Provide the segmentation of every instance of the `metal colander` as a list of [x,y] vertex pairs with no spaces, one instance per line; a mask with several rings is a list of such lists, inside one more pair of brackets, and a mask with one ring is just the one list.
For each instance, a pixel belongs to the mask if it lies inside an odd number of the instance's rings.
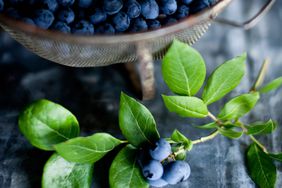
[[[176,38],[191,45],[197,41],[207,30],[210,24],[214,19],[232,0],[219,0],[214,6],[198,14],[189,17],[175,24],[152,31],[129,34],[120,34],[112,36],[77,36],[69,34],[63,34],[58,32],[41,29],[9,18],[0,14],[0,25],[16,40],[36,54],[51,61],[68,66],[79,67],[89,67],[104,66],[116,63],[139,62],[139,69],[141,84],[143,91],[144,98],[150,98],[154,95],[153,83],[154,85],[153,68],[153,59],[158,59],[162,58],[166,48],[174,38]],[[266,9],[272,5],[275,0],[269,0]],[[229,22],[224,20],[220,22]],[[232,22],[231,25],[237,25]]]

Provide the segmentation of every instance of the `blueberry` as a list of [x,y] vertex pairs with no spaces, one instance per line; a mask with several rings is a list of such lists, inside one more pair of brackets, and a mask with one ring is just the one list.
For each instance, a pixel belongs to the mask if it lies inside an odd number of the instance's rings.
[[167,15],[171,15],[176,12],[177,8],[177,4],[176,0],[161,0],[161,4],[160,9],[162,13]]
[[157,180],[161,178],[163,174],[164,170],[162,164],[158,161],[154,160],[150,160],[147,164],[143,166],[142,171],[144,177],[149,180]]
[[140,2],[141,8],[141,12],[144,17],[144,18],[149,19],[154,19],[158,17],[159,13],[159,7],[156,1],[154,0],[141,0]]
[[148,27],[151,29],[156,29],[161,27],[161,25],[160,21],[156,20],[147,20]]
[[148,181],[149,185],[153,186],[154,187],[162,187],[168,185],[168,184],[165,180],[161,179],[157,179],[159,180],[150,180]]
[[171,162],[164,166],[164,173],[162,179],[163,179],[169,184],[174,185],[178,183],[186,180],[189,178],[191,171],[190,167],[188,163],[184,161],[176,160],[178,161]]
[[61,21],[66,23],[69,24],[73,22],[75,18],[75,15],[72,9],[68,8],[66,9],[60,10],[58,13],[57,18]]
[[130,20],[126,13],[122,12],[120,12],[115,15],[114,16],[112,20],[114,26],[116,30],[116,31],[121,32],[122,32],[128,29],[130,25]]
[[25,17],[21,19],[23,20],[22,21],[26,23],[31,25],[35,25],[34,21],[30,18],[26,17]]
[[135,0],[127,0],[124,5],[125,12],[125,14],[126,12],[130,19],[131,18],[137,18],[141,13],[141,5]]
[[199,0],[197,1],[193,1],[193,3],[191,3],[191,7],[190,5],[191,11],[192,13],[196,13],[203,10],[203,9],[207,8],[211,6],[215,3],[215,0]]
[[65,7],[70,6],[74,4],[75,0],[57,0],[57,2],[61,5]]
[[57,0],[41,0],[41,1],[40,5],[41,4],[43,9],[47,9],[53,12],[57,10],[58,6]]
[[154,148],[150,149],[150,151],[149,151],[152,158],[159,161],[162,161],[168,157],[171,153],[171,147],[170,145],[165,139],[161,138],[161,139],[157,141]]
[[77,34],[84,34],[89,35],[94,34],[95,30],[94,31],[94,26],[92,24],[85,20],[82,20],[74,24],[74,27],[72,29],[72,33]]
[[110,15],[112,15],[118,13],[123,7],[123,1],[121,0],[103,0],[103,7],[106,13]]
[[70,27],[65,23],[60,21],[56,22],[55,22],[52,27],[52,29],[65,33],[70,33],[71,31]]
[[4,9],[4,4],[3,0],[0,0],[0,11],[1,13]]
[[164,25],[170,25],[175,23],[178,21],[176,19],[171,17],[167,17],[164,21]]
[[35,23],[38,27],[40,27],[44,29],[48,29],[52,24],[54,20],[54,16],[52,12],[48,10],[44,9],[40,9],[35,11],[35,15],[33,19]]
[[148,26],[145,20],[144,19],[139,17],[140,18],[133,19],[132,22],[130,29],[130,31],[134,32],[145,31],[148,29]]
[[188,5],[194,0],[182,0],[182,3],[186,5]]
[[5,11],[6,14],[11,17],[17,19],[21,19],[21,15],[18,10],[17,10],[14,8],[11,7],[6,10]]
[[105,21],[107,19],[107,15],[105,11],[99,8],[95,9],[95,10],[90,17],[90,19],[91,23],[96,24],[98,24]]
[[111,24],[107,23],[100,25],[96,28],[96,33],[103,34],[113,34],[115,33],[115,29]]
[[175,15],[175,16],[177,19],[181,19],[187,17],[189,14],[189,10],[190,10],[188,6],[184,5],[181,5],[178,9]]
[[89,8],[93,2],[93,0],[78,0],[78,6],[82,8]]

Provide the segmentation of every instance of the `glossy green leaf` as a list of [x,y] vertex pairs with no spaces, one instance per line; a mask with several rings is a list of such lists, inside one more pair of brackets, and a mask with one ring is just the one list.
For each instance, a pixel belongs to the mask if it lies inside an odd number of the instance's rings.
[[40,100],[31,104],[20,114],[18,124],[19,122],[19,127],[24,136],[28,139],[31,144],[36,147],[45,150],[54,150],[53,145],[63,142],[71,138],[77,137],[79,134],[79,125],[77,120],[73,114],[63,107],[50,101],[46,100]]
[[157,130],[155,121],[152,115],[148,109],[134,99],[130,97],[123,93],[122,92],[121,96],[119,116],[119,125],[122,132],[126,139],[133,145],[137,147],[142,146],[140,145],[148,143],[152,144],[159,139],[159,134]]
[[128,145],[122,149],[115,158],[112,163],[110,168],[109,177],[110,187],[113,188],[148,188],[149,186],[145,179],[144,179],[137,161],[138,154],[136,149],[132,146]]
[[282,153],[278,153],[276,154],[269,154],[269,156],[273,159],[277,161],[282,162]]
[[207,116],[208,115],[208,111],[207,107],[202,100],[196,97],[180,96],[168,96],[162,95],[163,99],[166,106],[170,112],[174,112],[183,117],[187,117],[202,118]]
[[231,139],[236,139],[240,138],[243,134],[243,131],[238,131],[231,128],[218,128],[220,134]]
[[264,93],[270,92],[271,91],[277,89],[282,86],[282,77],[280,77],[272,81],[266,85],[259,89],[259,92]]
[[246,126],[247,130],[248,130],[247,133],[249,135],[256,135],[267,134],[271,133],[276,129],[277,125],[276,123],[271,120],[267,121],[269,122],[259,122],[252,124],[248,126]]
[[177,143],[181,143],[179,144],[183,145],[186,150],[191,150],[193,146],[193,145],[192,141],[185,136],[177,130],[174,130],[174,131],[171,136],[171,140],[175,141]]
[[262,188],[273,188],[275,187],[276,177],[276,168],[273,163],[272,159],[265,153],[255,144],[253,144],[248,148],[247,155],[247,165],[250,176],[257,185]]
[[246,54],[244,54],[240,56],[226,62],[217,68],[212,74],[209,78],[207,83],[204,89],[202,97],[204,102],[207,104],[210,104],[222,98],[236,87],[238,86],[245,73],[245,66]]
[[204,82],[206,74],[206,70],[205,63],[200,53],[188,45],[177,40],[174,41],[166,54],[163,59],[162,68],[162,72],[164,80],[170,89],[172,91],[177,94],[189,96],[195,95],[199,90]]
[[69,161],[81,163],[93,163],[99,160],[105,155],[109,152],[113,150],[114,148],[122,143],[121,141],[117,139],[106,133],[97,133],[93,135],[88,137],[80,137],[72,139],[69,140],[63,143],[56,145],[55,146],[56,151],[64,158]]
[[216,129],[218,125],[216,124],[218,123],[213,122],[211,123],[209,123],[204,125],[198,126],[193,126],[200,129]]
[[42,180],[42,188],[90,188],[93,175],[93,164],[81,164],[77,163],[69,162],[64,159],[57,154],[53,154],[50,158],[45,165]]
[[232,99],[227,103],[225,105],[218,116],[219,119],[224,120],[228,120],[237,119],[243,116],[253,109],[260,97],[258,92],[253,92],[255,93],[244,94],[239,96]]

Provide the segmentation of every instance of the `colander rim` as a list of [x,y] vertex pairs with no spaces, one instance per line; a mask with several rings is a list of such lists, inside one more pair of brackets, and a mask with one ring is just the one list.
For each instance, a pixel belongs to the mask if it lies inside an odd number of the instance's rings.
[[30,35],[48,40],[48,39],[58,41],[71,43],[92,44],[114,44],[127,42],[130,43],[142,42],[148,40],[158,37],[162,37],[167,35],[176,33],[183,30],[193,26],[199,23],[211,20],[227,6],[232,0],[219,0],[215,5],[196,14],[190,16],[171,25],[162,27],[158,29],[144,32],[132,33],[119,34],[113,35],[95,35],[91,36],[67,34],[50,30],[45,30],[18,20],[13,19],[6,16],[7,15],[0,14],[0,26],[2,23],[4,27],[5,26],[24,33]]

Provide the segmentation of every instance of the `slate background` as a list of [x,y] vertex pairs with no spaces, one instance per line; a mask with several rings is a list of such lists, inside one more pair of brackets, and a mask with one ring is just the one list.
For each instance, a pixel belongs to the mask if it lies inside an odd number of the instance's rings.
[[[41,176],[44,163],[52,153],[46,152],[33,148],[19,132],[17,124],[17,118],[20,111],[27,104],[37,99],[44,98],[57,102],[69,109],[77,116],[81,126],[83,135],[91,135],[92,133],[104,131],[120,137],[120,132],[117,127],[118,119],[119,95],[121,90],[129,94],[134,95],[131,85],[128,83],[128,79],[121,66],[117,65],[101,68],[86,68],[82,69],[65,67],[44,60],[31,53],[22,47],[5,33],[0,31],[0,188],[19,188],[40,187]],[[218,65],[225,60],[240,54],[244,51],[248,52],[248,72],[240,86],[229,96],[213,105],[211,109],[215,114],[229,98],[248,90],[255,78],[264,58],[269,57],[272,63],[266,79],[269,80],[282,75],[282,39],[281,35],[282,25],[282,1],[277,1],[270,13],[252,30],[244,31],[226,26],[214,24],[207,33],[194,47],[202,53],[207,62],[208,74]],[[188,158],[192,170],[192,174],[189,180],[173,187],[208,188],[251,188],[255,186],[248,176],[244,164],[244,153],[249,142],[248,137],[233,141],[220,136],[212,141],[194,147]],[[168,112],[164,107],[160,94],[169,92],[161,77],[160,62],[156,62],[157,97],[153,100],[144,104],[152,111],[163,137],[169,136],[175,127],[184,133],[193,140],[210,132],[195,129],[191,125],[206,123],[209,120],[184,119]],[[282,89],[264,96],[254,111],[244,121],[266,120],[270,117],[277,120],[282,125]],[[230,7],[220,16],[241,20],[251,15],[262,6],[265,0],[255,0],[241,1],[233,1]],[[281,139],[282,129],[280,125],[274,134],[258,138],[272,151],[282,151]],[[95,187],[107,187],[106,180],[107,172],[99,173],[96,169],[95,178],[96,182]],[[278,176],[277,187],[282,187],[282,164],[278,164]],[[96,166],[105,168],[104,163],[100,163]]]

